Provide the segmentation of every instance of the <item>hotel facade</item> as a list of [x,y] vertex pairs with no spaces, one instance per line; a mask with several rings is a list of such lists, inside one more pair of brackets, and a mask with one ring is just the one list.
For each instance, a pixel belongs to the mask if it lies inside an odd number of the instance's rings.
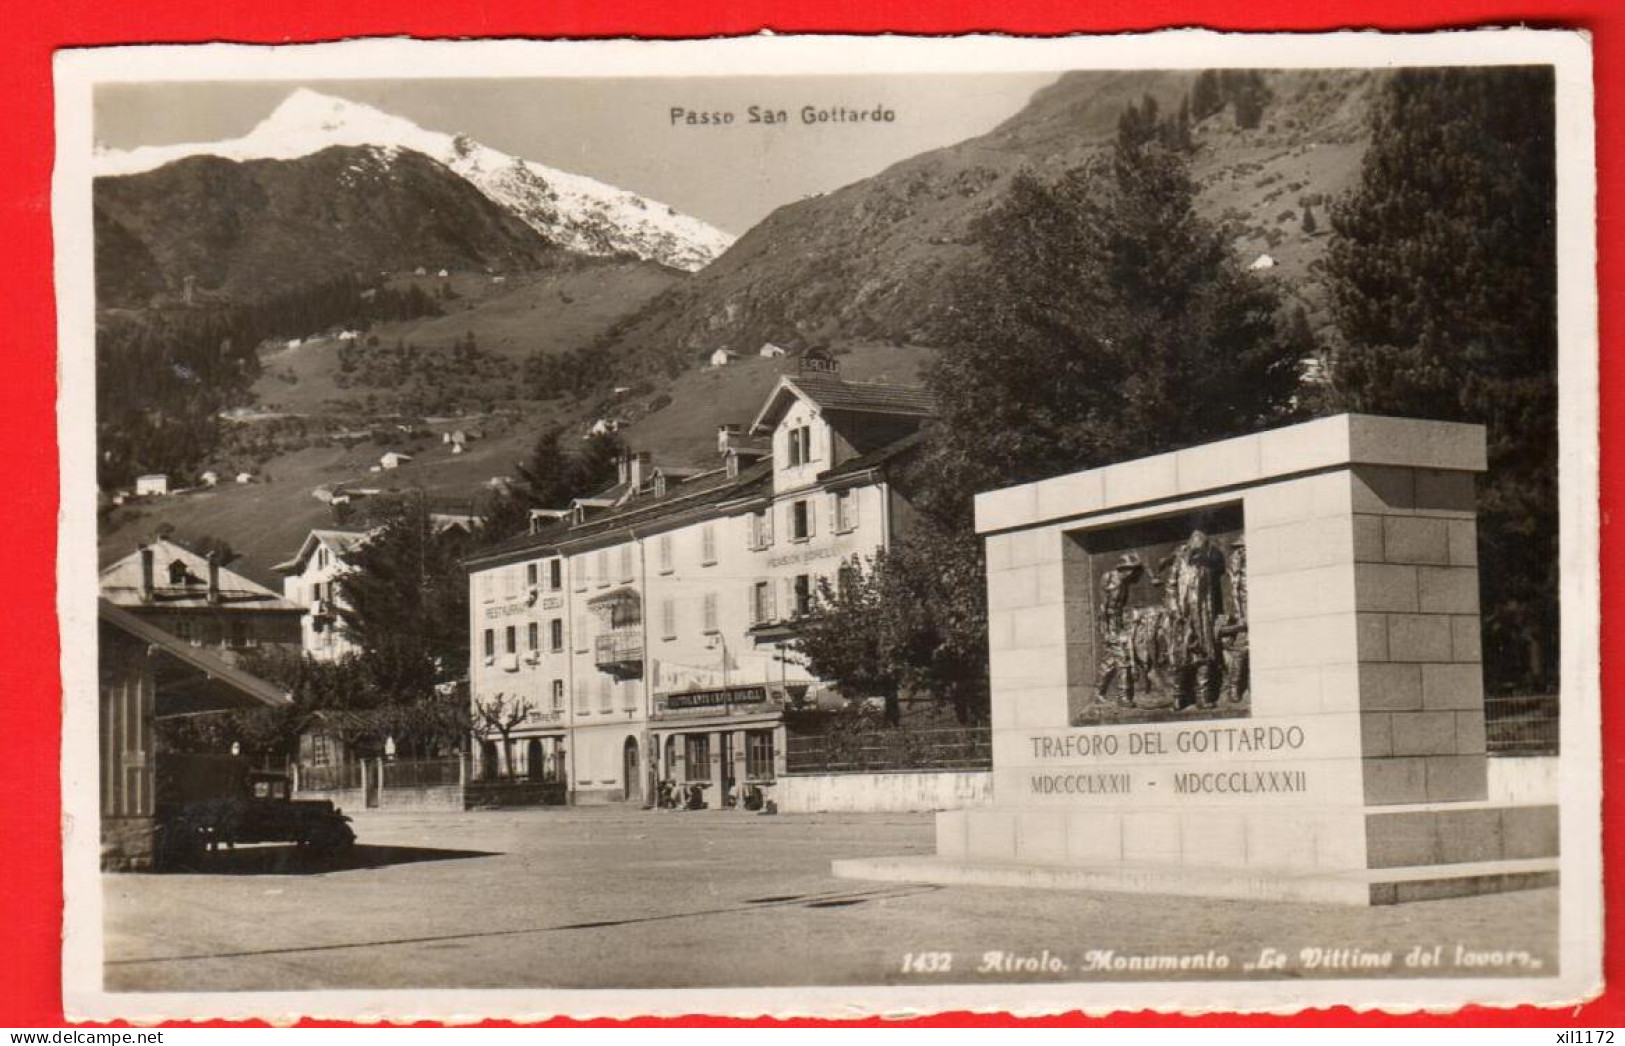
[[746,433],[727,426],[718,434],[719,464],[707,470],[662,468],[643,452],[626,459],[614,488],[576,502],[522,536],[470,559],[471,699],[477,725],[483,710],[499,709],[514,726],[507,743],[488,727],[476,747],[474,774],[563,782],[570,802],[653,802],[661,783],[701,785],[707,806],[732,805],[755,786],[766,796],[785,769],[785,710],[838,704],[833,688],[809,674],[795,651],[796,619],[810,608],[821,578],[834,578],[842,564],[887,547],[908,527],[914,511],[896,473],[918,442],[919,427],[934,413],[930,395],[919,387],[845,381],[830,372],[783,375]]

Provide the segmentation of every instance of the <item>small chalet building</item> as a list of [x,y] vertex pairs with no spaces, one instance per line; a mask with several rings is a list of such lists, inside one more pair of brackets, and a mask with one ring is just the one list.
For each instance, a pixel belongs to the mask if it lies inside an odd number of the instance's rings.
[[159,496],[166,496],[169,492],[169,481],[167,475],[155,473],[142,475],[136,478],[134,492],[136,497]]
[[718,432],[718,459],[704,469],[671,469],[642,452],[623,460],[617,484],[591,498],[578,498],[559,515],[536,513],[530,532],[470,558],[471,698],[476,708],[500,700],[526,709],[524,721],[513,731],[512,766],[502,765],[500,737],[483,738],[476,775],[529,776],[533,765],[562,766],[571,802],[651,802],[661,784],[702,786],[709,806],[736,803],[750,787],[770,788],[785,767],[784,710],[838,700],[825,682],[810,675],[794,653],[798,617],[809,609],[821,578],[836,578],[844,562],[890,546],[915,514],[896,468],[919,446],[918,429],[936,408],[923,387],[844,381],[828,360],[815,369],[782,376],[747,433],[729,425]]
[[731,350],[720,348],[711,353],[708,364],[712,367],[723,367],[740,358],[739,354]]
[[206,487],[215,487],[219,484],[220,474],[215,470],[206,470],[201,474],[200,479],[201,484]]
[[269,644],[299,649],[304,608],[237,573],[220,566],[215,557],[202,555],[176,542],[160,539],[139,547],[134,553],[106,567],[99,576],[101,598],[196,647],[206,648],[231,663],[241,651]]
[[758,350],[758,356],[764,358],[781,358],[787,355],[787,349],[770,342],[765,342]]
[[397,468],[401,465],[412,460],[412,456],[403,452],[389,451],[380,456],[379,465],[383,470],[392,470]]
[[310,531],[294,557],[272,568],[284,576],[283,593],[286,600],[306,610],[301,626],[301,651],[317,661],[333,661],[360,651],[349,635],[340,612],[345,606],[341,591],[341,580],[353,568],[346,557],[368,540],[369,531],[318,529]]

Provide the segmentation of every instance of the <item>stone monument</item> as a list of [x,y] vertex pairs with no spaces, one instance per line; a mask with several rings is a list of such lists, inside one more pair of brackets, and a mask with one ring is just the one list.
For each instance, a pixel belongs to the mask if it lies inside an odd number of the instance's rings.
[[1549,885],[1557,882],[1558,807],[1488,802],[1474,477],[1487,466],[1481,426],[1359,415],[1342,415],[978,495],[975,516],[987,553],[994,805],[938,814],[936,856],[836,861],[835,873],[846,877],[1380,904]]

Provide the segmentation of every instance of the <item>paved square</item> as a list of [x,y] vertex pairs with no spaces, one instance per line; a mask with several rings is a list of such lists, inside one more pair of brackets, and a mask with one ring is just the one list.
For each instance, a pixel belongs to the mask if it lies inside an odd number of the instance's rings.
[[[390,987],[651,987],[941,983],[1051,980],[1556,974],[1558,897],[1552,889],[1372,909],[1164,897],[850,882],[830,876],[830,859],[933,852],[931,816],[871,814],[760,816],[729,811],[655,812],[608,807],[485,812],[359,815],[357,851],[337,867],[291,864],[287,847],[253,847],[224,855],[208,874],[104,875],[107,914],[106,988],[113,991],[212,991]],[[1285,963],[1267,975],[1248,970],[1268,948]],[[1145,971],[1144,962],[1191,956],[1184,970]],[[1438,959],[1432,966],[1407,966],[1406,957]]]

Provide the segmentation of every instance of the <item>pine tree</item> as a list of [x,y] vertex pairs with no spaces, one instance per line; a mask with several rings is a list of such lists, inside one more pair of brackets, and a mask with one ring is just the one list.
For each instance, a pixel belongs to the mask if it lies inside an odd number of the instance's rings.
[[515,464],[516,482],[493,497],[485,512],[484,538],[489,541],[499,541],[523,532],[528,526],[532,508],[562,509],[575,497],[596,493],[615,481],[621,457],[626,453],[624,441],[616,432],[590,436],[574,453],[565,447],[565,429],[556,426],[544,431],[535,441],[527,458]]
[[1301,224],[1302,231],[1307,235],[1314,235],[1318,230],[1318,222],[1311,206],[1305,205],[1302,213]]
[[468,586],[461,560],[470,550],[470,540],[460,528],[436,532],[421,493],[394,499],[380,499],[372,518],[379,524],[372,538],[349,557],[354,568],[341,582],[344,597],[341,615],[357,642],[378,690],[390,696],[389,704],[431,699],[435,685],[464,677],[468,660]]
[[1225,103],[1219,84],[1219,75],[1217,71],[1208,68],[1199,74],[1190,93],[1190,108],[1192,117],[1198,122],[1218,112],[1224,107]]
[[1480,541],[1485,609],[1487,669],[1492,685],[1548,686],[1555,680],[1558,622],[1554,80],[1550,67],[1401,70],[1387,82],[1373,115],[1373,137],[1356,190],[1332,207],[1326,273],[1341,344],[1332,361],[1332,404],[1342,409],[1482,423],[1488,426],[1489,470],[1480,491]]

